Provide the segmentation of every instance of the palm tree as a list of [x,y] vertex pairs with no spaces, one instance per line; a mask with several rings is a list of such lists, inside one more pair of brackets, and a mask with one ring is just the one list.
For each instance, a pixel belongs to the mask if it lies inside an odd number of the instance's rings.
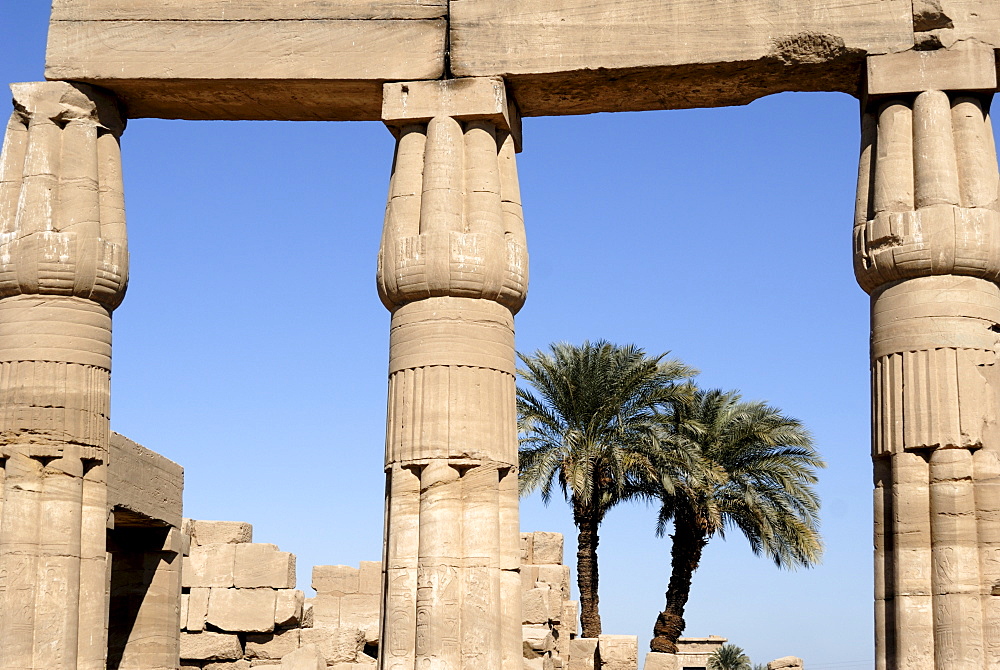
[[818,529],[819,500],[812,486],[817,482],[815,470],[825,465],[813,448],[811,436],[800,422],[761,402],[743,402],[737,392],[696,390],[692,395],[670,405],[670,439],[676,444],[685,444],[697,458],[698,466],[685,471],[674,468],[661,470],[658,492],[662,502],[656,530],[661,536],[671,520],[674,526],[670,575],[665,608],[656,619],[651,651],[675,653],[677,640],[685,628],[684,611],[689,596],[692,576],[699,564],[704,547],[712,537],[735,527],[744,534],[755,555],[765,554],[781,568],[809,567],[819,562],[822,550]]
[[552,344],[549,351],[519,356],[525,368],[517,370],[522,378],[534,387],[534,392],[520,387],[517,392],[518,425],[520,437],[520,464],[519,487],[522,495],[538,489],[547,505],[556,485],[570,504],[578,532],[577,572],[580,595],[583,637],[596,637],[602,633],[598,605],[598,528],[608,510],[626,498],[654,473],[651,459],[655,456],[667,406],[690,393],[687,385],[678,383],[697,372],[665,354],[650,356],[634,345],[617,346],[603,340],[578,346],[565,343]]
[[707,663],[707,670],[751,670],[751,661],[742,648],[733,644],[723,644],[709,656]]

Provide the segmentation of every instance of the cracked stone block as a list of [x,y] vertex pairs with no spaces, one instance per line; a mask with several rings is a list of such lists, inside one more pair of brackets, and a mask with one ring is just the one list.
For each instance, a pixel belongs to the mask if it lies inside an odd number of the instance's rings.
[[341,597],[321,594],[312,600],[311,605],[311,610],[313,618],[313,626],[318,627],[340,627],[340,615]]
[[298,628],[271,633],[257,634],[247,634],[246,639],[245,655],[247,659],[278,660],[300,647],[300,636]]
[[520,533],[520,562],[523,564],[530,564],[534,563],[532,556],[532,533]]
[[379,561],[361,561],[359,568],[359,583],[358,592],[362,594],[371,594],[380,595],[382,588],[382,563]]
[[276,598],[275,591],[271,589],[212,589],[209,601],[207,623],[224,631],[241,632],[271,632],[274,628]]
[[303,606],[302,615],[300,626],[302,628],[312,628],[314,625],[314,599],[306,599],[306,600]]
[[204,631],[207,620],[208,605],[211,589],[207,588],[192,588],[188,597],[188,609],[186,621],[186,628],[190,631]]
[[294,588],[296,584],[295,556],[289,552],[280,551],[276,545],[260,543],[236,545],[234,563],[234,583],[237,588],[272,588],[279,589]]
[[353,663],[362,655],[365,642],[364,632],[356,629],[336,628],[313,628],[300,630],[300,637],[301,645],[315,644],[323,655],[329,664],[342,663]]
[[538,577],[538,566],[527,564],[521,564],[519,572],[521,578],[522,590],[525,591],[535,588]]
[[648,652],[645,659],[644,670],[679,670],[677,656],[673,654],[654,652]]
[[551,589],[546,585],[522,592],[522,623],[527,624],[546,624],[550,619],[549,598]]
[[376,664],[376,660],[363,654],[360,658],[365,659],[354,663],[339,663],[328,666],[328,670],[375,670]]
[[595,670],[598,645],[598,639],[594,638],[576,638],[569,641],[568,649],[567,670]]
[[343,596],[340,600],[339,626],[343,628],[356,628],[364,631],[366,642],[373,643],[378,641],[379,627],[380,596],[376,594],[352,594]]
[[348,566],[336,565],[332,566],[313,566],[311,587],[319,594],[339,596],[358,593],[360,573],[359,569]]
[[563,535],[560,533],[546,532],[534,532],[532,540],[532,564],[561,564],[563,561]]
[[299,625],[303,618],[304,595],[301,590],[284,589],[276,591],[275,626],[288,627]]
[[569,566],[563,565],[537,565],[537,581],[550,585],[551,587],[560,591],[563,599],[568,599],[570,595],[570,570]]
[[522,627],[523,653],[524,658],[535,658],[549,653],[555,648],[555,643],[551,631],[548,626],[536,625],[526,625]]
[[198,545],[248,543],[252,541],[252,525],[244,522],[223,521],[190,520],[190,534],[194,543]]
[[211,660],[237,660],[243,656],[243,649],[238,636],[233,634],[206,632],[198,633],[180,633],[180,658],[186,660],[202,661]]
[[579,619],[579,602],[571,600],[563,602],[563,611],[561,619],[561,629],[564,634],[568,634],[577,635],[579,631],[578,629]]
[[326,660],[318,646],[313,644],[308,644],[285,656],[281,661],[281,666],[282,670],[326,670]]
[[184,557],[182,564],[182,587],[188,588],[201,587],[222,587],[226,588],[234,586],[235,545],[227,544],[214,544],[203,546],[196,546],[191,548],[190,556]]
[[207,663],[204,667],[203,665],[203,670],[248,670],[252,667],[250,661],[241,659],[242,660]]

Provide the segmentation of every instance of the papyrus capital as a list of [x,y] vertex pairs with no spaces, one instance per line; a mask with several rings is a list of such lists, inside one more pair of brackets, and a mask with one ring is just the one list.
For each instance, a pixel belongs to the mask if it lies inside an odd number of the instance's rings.
[[22,118],[25,123],[50,121],[62,125],[72,121],[91,123],[119,137],[123,132],[126,122],[117,99],[113,96],[95,87],[85,84],[54,81],[46,82],[14,83],[11,87],[15,112]]
[[377,279],[380,298],[389,310],[416,300],[444,296],[493,300],[516,313],[523,303],[527,293],[528,265],[524,226],[514,154],[518,126],[516,110],[499,78],[479,78],[385,85],[383,117],[398,139],[380,251]]
[[124,297],[128,275],[128,260],[119,140],[125,122],[113,95],[91,86],[60,81],[12,84],[15,108],[7,127],[0,164],[0,298],[17,295],[63,295],[89,299],[113,310]]
[[928,90],[911,97],[894,98],[872,104],[862,117],[862,146],[854,237],[855,274],[860,285],[869,293],[886,284],[916,277],[959,275],[1000,282],[1000,180],[988,102],[975,95]]

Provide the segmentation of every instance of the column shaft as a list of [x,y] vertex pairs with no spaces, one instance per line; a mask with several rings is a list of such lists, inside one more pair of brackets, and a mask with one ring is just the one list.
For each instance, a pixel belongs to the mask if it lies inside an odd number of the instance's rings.
[[58,82],[13,85],[15,109],[7,128],[0,164],[0,456],[7,457],[0,518],[0,573],[9,576],[0,604],[0,668],[23,670],[99,670],[105,667],[107,567],[105,535],[108,514],[105,469],[110,440],[111,312],[123,299],[128,270],[118,146],[123,123],[114,98],[92,87]]
[[[992,594],[1000,563],[996,485],[998,475],[994,366],[1000,349],[1000,208],[997,197],[1000,181],[986,104],[975,95],[926,90],[897,98],[871,101],[862,118],[862,146],[854,233],[855,271],[860,285],[871,294],[872,437],[875,472],[876,667],[887,670],[906,669],[948,670],[992,667],[1000,656],[996,630],[999,609]],[[881,63],[876,57],[869,62],[870,75]]]
[[527,264],[514,161],[514,111],[498,78],[386,85],[383,117],[398,139],[379,260],[379,296],[391,312],[386,467],[387,475],[385,581],[380,667],[389,670],[471,670],[481,668],[512,670],[521,666],[517,467],[513,315],[525,300]]

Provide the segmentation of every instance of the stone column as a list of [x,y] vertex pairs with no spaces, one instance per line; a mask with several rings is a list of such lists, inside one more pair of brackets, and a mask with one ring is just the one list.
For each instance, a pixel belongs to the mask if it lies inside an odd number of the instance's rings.
[[107,519],[106,467],[109,442],[111,313],[124,297],[128,265],[118,139],[125,123],[112,97],[92,87],[61,82],[13,84],[15,110],[8,125],[0,161],[0,452],[5,472],[0,525],[0,668],[12,670],[96,670],[105,668],[107,568],[105,542]]
[[873,438],[875,477],[876,660],[878,670],[976,670],[1000,665],[1000,597],[1000,540],[998,483],[1000,447],[996,426],[997,355],[1000,350],[1000,177],[987,107],[997,80],[992,51],[971,54],[963,46],[962,52],[917,52],[870,58],[854,238],[855,272],[860,285],[871,295],[871,347]]
[[385,578],[380,665],[383,670],[517,670],[521,668],[519,552],[513,314],[522,306],[527,290],[527,256],[514,155],[519,136],[518,116],[499,77],[385,84],[382,118],[398,138],[378,267],[378,290],[391,315],[386,464],[387,476]]

